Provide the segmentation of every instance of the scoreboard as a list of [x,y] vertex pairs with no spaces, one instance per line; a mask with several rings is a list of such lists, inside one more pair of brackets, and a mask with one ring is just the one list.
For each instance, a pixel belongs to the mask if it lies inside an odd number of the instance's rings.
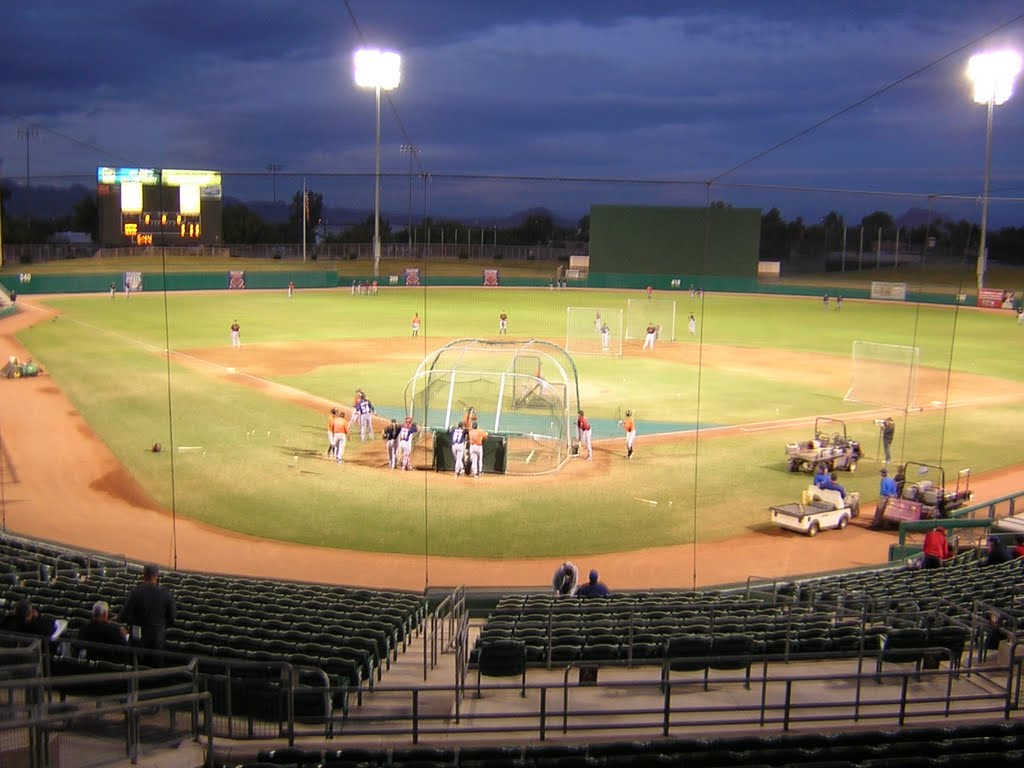
[[219,244],[222,232],[222,176],[217,171],[140,168],[99,167],[97,171],[97,196],[99,219],[99,239],[103,246],[182,246]]

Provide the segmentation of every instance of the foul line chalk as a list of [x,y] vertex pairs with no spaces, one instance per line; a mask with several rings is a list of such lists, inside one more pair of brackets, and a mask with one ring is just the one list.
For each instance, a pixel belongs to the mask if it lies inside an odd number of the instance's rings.
[[638,497],[633,497],[638,501],[654,506],[658,506],[659,502],[655,500],[651,500]]

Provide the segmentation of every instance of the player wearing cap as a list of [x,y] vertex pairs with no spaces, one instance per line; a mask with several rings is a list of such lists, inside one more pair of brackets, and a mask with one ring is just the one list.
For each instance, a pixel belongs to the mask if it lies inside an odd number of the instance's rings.
[[653,352],[657,335],[657,326],[650,322],[646,329],[645,339],[643,344],[642,351],[650,348]]
[[334,421],[334,454],[338,464],[344,463],[343,458],[349,435],[349,423],[343,416],[339,415]]
[[360,426],[360,439],[365,440],[368,434],[371,440],[374,439],[374,435],[372,423],[372,417],[376,412],[370,400],[363,395],[358,405],[359,420]]
[[489,436],[486,431],[478,427],[478,422],[474,421],[468,435],[469,449],[470,453],[471,471],[473,477],[479,477],[483,469],[483,443]]
[[627,453],[627,458],[631,460],[633,453],[633,447],[636,435],[636,430],[635,421],[633,416],[631,410],[626,410],[624,419],[621,423],[624,428]]
[[391,419],[391,422],[385,428],[383,432],[383,438],[386,443],[389,467],[393,469],[397,468],[399,427],[395,419]]
[[451,440],[454,462],[454,473],[456,477],[460,476],[464,473],[465,467],[465,463],[466,447],[468,439],[468,431],[459,423],[452,426],[450,430]]
[[507,334],[507,322],[508,318],[506,313],[503,309],[499,316],[499,334]]
[[399,435],[398,440],[402,466],[403,471],[408,471],[411,467],[411,461],[412,443],[415,435],[418,431],[417,425],[413,422],[411,417],[406,417],[404,423],[399,430]]
[[338,409],[333,407],[330,410],[327,429],[327,434],[329,443],[329,447],[327,451],[327,455],[329,458],[335,456],[335,448],[336,446],[334,433],[335,423],[338,417]]
[[350,419],[350,426],[355,426],[359,419],[360,413],[360,404],[364,397],[364,393],[361,389],[357,389],[353,403]]
[[577,422],[577,437],[580,447],[581,454],[584,446],[587,448],[587,460],[591,462],[593,458],[592,439],[592,434],[590,422],[586,417],[583,410],[579,410]]

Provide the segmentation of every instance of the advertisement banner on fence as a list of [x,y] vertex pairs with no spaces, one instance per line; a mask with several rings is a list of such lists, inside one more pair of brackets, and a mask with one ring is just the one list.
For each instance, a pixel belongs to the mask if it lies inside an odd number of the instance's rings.
[[901,301],[906,300],[906,283],[872,281],[871,286],[871,299],[894,300]]
[[123,277],[123,282],[124,290],[126,294],[143,291],[143,279],[142,272],[138,271],[125,271]]
[[978,290],[977,303],[977,307],[994,308],[1013,308],[1013,293],[1000,289],[988,289],[984,288]]
[[499,270],[495,269],[483,269],[483,285],[489,287],[497,287],[499,284]]
[[245,288],[245,272],[241,270],[233,270],[228,272],[228,289],[233,290],[241,290]]
[[417,268],[407,268],[405,271],[405,286],[418,286],[421,284],[420,277],[420,270]]

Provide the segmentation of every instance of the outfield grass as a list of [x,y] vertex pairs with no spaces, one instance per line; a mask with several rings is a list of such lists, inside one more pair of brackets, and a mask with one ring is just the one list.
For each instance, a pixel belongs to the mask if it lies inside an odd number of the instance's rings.
[[[301,291],[291,300],[278,291],[133,296],[129,301],[95,296],[48,298],[61,317],[23,331],[21,339],[105,442],[158,502],[182,514],[226,529],[299,542],[374,551],[491,557],[557,556],[567,550],[596,553],[724,538],[768,526],[767,505],[797,499],[809,478],[788,473],[783,456],[785,442],[809,437],[807,427],[654,443],[645,440],[645,422],[698,423],[704,428],[859,410],[842,400],[846,387],[822,384],[822,366],[846,368],[854,339],[920,346],[924,365],[1024,382],[1024,372],[1012,353],[1024,332],[1006,315],[937,307],[848,301],[841,312],[824,312],[818,299],[706,295],[703,302],[678,294],[676,345],[697,361],[700,344],[686,332],[685,316],[695,311],[706,350],[734,346],[733,366],[644,358],[633,348],[623,358],[576,357],[587,414],[612,421],[627,407],[639,413],[637,457],[625,462],[619,441],[606,471],[587,473],[583,467],[549,478],[490,478],[476,485],[427,472],[394,474],[366,463],[383,455],[383,443],[350,442],[350,463],[340,468],[315,456],[324,449],[325,412],[287,402],[204,368],[162,357],[165,346],[177,351],[226,347],[230,321],[239,319],[244,342],[282,349],[300,342],[340,341],[342,353],[312,371],[281,372],[271,378],[325,399],[349,405],[354,388],[365,388],[379,408],[402,409],[405,386],[418,360],[452,337],[495,337],[498,312],[508,311],[512,337],[564,340],[566,306],[621,306],[637,292],[572,290],[385,289],[378,297],[352,297],[345,291]],[[906,459],[943,463],[949,476],[965,465],[979,472],[1024,462],[1024,450],[1017,439],[1024,402],[912,414],[901,426],[896,443]],[[849,427],[873,458],[842,480],[869,500],[877,495],[876,430],[868,422]],[[786,374],[744,366],[744,348],[816,354]],[[381,339],[380,360],[353,359],[343,351],[368,339]],[[153,454],[145,449],[155,441],[174,446],[202,446],[202,451]],[[409,339],[409,317],[418,311],[425,322],[419,340]]]

